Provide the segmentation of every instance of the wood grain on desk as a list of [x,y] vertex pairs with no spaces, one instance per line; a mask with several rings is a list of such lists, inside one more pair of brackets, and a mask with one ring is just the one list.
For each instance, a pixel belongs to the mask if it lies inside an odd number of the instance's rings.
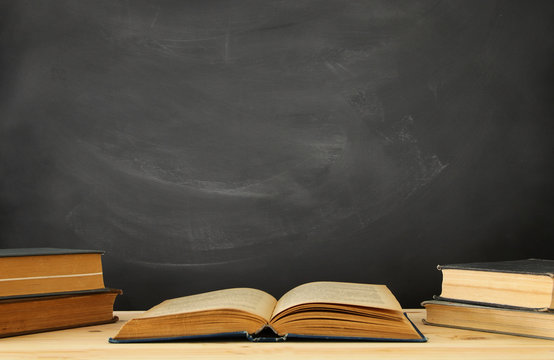
[[465,360],[486,359],[554,359],[554,341],[428,326],[421,323],[425,310],[406,310],[409,316],[430,341],[426,343],[335,342],[308,342],[252,343],[247,341],[223,342],[156,343],[134,344],[109,344],[108,338],[114,335],[123,323],[141,312],[115,312],[122,319],[117,323],[0,339],[0,358],[13,359],[161,359],[230,358],[253,359],[290,359],[295,358],[306,359],[339,358],[358,359],[367,358],[390,359],[461,359]]

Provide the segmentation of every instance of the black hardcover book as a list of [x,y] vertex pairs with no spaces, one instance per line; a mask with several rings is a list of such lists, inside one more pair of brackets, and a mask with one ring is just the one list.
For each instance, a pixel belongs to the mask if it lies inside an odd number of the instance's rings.
[[479,304],[483,305],[538,310],[543,311],[554,308],[554,260],[538,259],[527,259],[511,261],[487,262],[441,265],[437,267],[443,274],[442,290],[441,295],[434,298],[441,300]]

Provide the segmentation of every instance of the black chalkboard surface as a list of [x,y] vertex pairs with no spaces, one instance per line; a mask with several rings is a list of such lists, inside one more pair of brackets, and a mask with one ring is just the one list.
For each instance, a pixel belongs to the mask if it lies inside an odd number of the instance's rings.
[[278,297],[292,286],[317,279],[388,284],[404,306],[413,306],[439,292],[440,276],[435,264],[554,256],[553,159],[553,1],[209,1],[2,1],[0,7],[0,247],[55,247],[105,250],[104,262],[106,285],[124,289],[119,309],[143,309],[168,298],[223,288],[246,286],[265,290]]

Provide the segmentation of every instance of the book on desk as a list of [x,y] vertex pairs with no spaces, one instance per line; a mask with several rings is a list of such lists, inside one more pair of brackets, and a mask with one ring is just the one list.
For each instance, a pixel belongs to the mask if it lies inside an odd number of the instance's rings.
[[427,315],[424,320],[425,324],[530,337],[535,337],[554,340],[554,261],[541,259],[528,259],[524,260],[458,264],[438,266],[443,274],[442,291],[440,296],[435,296],[433,300],[423,302]]
[[214,291],[165,301],[126,323],[110,341],[115,343],[144,342],[242,337],[252,341],[283,341],[289,339],[298,339],[425,342],[425,338],[403,312],[397,300],[386,286],[335,282],[314,282],[301,285],[289,291],[278,300],[269,294],[260,290],[247,288],[239,288]]
[[117,321],[117,317],[113,315],[113,306],[116,296],[122,293],[121,290],[105,288],[101,259],[103,251],[48,248],[26,248],[24,249],[0,249],[0,337],[4,337],[84,326],[108,323]]

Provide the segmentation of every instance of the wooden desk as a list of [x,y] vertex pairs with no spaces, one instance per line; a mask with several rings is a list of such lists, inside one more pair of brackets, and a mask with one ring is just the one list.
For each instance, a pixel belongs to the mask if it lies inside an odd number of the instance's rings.
[[119,323],[0,339],[0,358],[13,359],[187,359],[209,358],[272,359],[367,359],[461,359],[465,360],[486,359],[554,359],[554,341],[536,339],[427,326],[421,322],[425,310],[407,310],[409,316],[429,339],[428,343],[376,343],[336,342],[252,343],[246,341],[226,342],[164,343],[129,344],[110,344],[107,339],[116,333],[122,323],[141,312],[115,312],[122,319]]

